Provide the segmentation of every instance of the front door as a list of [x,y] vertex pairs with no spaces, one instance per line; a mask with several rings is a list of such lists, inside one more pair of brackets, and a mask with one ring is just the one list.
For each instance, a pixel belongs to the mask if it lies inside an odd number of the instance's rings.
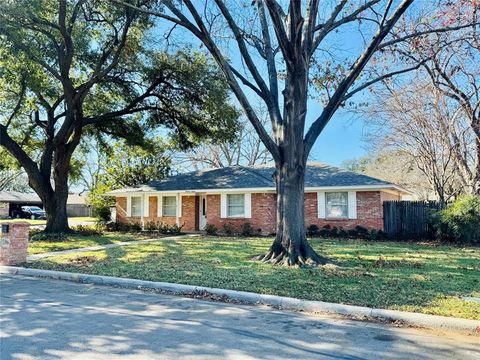
[[199,197],[200,204],[199,205],[199,228],[200,230],[204,230],[207,223],[207,218],[206,214],[207,210],[207,199],[205,195],[203,195]]

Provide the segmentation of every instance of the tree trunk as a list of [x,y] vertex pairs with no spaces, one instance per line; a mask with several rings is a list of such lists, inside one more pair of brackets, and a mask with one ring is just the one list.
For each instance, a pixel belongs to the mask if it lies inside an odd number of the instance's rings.
[[68,186],[68,178],[70,167],[70,154],[64,149],[57,149],[54,155],[54,164],[53,178],[55,186],[51,195],[47,197],[42,197],[47,217],[47,224],[44,232],[57,233],[70,232],[68,223],[67,210]]
[[65,195],[64,191],[55,191],[53,197],[43,202],[47,216],[47,224],[44,232],[55,233],[62,233],[70,231],[68,224],[68,220],[67,216],[66,205],[68,194],[68,190]]
[[326,264],[328,259],[317,254],[307,241],[306,234],[304,216],[304,184],[305,164],[293,161],[290,163],[277,164],[277,169],[275,174],[277,191],[277,214],[276,237],[267,254],[259,256],[258,259],[267,262],[290,266],[313,265]]

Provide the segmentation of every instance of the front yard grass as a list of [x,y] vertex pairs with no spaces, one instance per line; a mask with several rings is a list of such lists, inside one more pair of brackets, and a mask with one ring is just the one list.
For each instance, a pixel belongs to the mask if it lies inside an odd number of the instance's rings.
[[[255,239],[199,237],[175,240],[162,240],[145,244],[134,244],[101,251],[52,257],[28,264],[28,267],[169,282],[248,291],[314,300],[417,312],[474,319],[480,319],[480,303],[462,300],[463,296],[480,297],[480,248],[426,245],[407,243],[314,239],[312,244],[316,250],[336,261],[338,267],[327,266],[315,268],[288,268],[252,261],[252,257],[266,251],[271,242],[270,238]],[[111,242],[118,235],[108,235]]]
[[104,233],[106,234],[94,236],[72,235],[68,235],[61,241],[56,241],[34,240],[29,241],[28,252],[29,255],[39,254],[43,253],[81,248],[102,245],[112,244],[122,242],[142,240],[148,238],[133,234],[122,234]]

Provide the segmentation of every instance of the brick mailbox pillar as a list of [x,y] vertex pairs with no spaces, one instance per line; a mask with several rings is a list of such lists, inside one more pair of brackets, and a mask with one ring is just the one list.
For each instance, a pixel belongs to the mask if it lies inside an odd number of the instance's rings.
[[29,223],[18,222],[20,223],[5,223],[1,224],[0,233],[0,265],[17,265],[26,262],[27,254],[29,231]]

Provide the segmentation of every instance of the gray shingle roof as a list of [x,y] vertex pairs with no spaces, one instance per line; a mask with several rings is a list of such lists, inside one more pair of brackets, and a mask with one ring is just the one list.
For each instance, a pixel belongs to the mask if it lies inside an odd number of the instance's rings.
[[[214,169],[202,170],[175,175],[165,179],[157,181],[153,181],[147,184],[137,187],[125,188],[112,191],[110,194],[131,192],[170,191],[180,191],[230,189],[261,188],[275,188],[273,176],[275,168],[273,165],[263,165],[250,167],[236,166]],[[305,187],[326,187],[359,186],[369,185],[383,187],[393,187],[394,184],[375,178],[319,163],[309,163],[307,167],[305,183]]]
[[41,201],[37,194],[33,193],[25,193],[14,191],[0,191],[0,201],[2,202],[17,203],[41,203]]

